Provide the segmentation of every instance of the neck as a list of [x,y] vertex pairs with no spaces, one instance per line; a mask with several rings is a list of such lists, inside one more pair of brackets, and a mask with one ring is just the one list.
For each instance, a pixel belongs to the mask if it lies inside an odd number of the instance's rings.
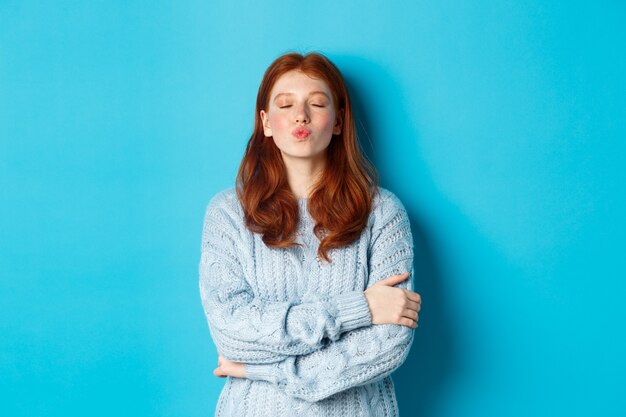
[[316,159],[300,158],[288,158],[283,155],[283,159],[287,174],[288,182],[291,190],[297,198],[308,198],[313,187],[323,172],[325,167],[326,161],[325,156]]

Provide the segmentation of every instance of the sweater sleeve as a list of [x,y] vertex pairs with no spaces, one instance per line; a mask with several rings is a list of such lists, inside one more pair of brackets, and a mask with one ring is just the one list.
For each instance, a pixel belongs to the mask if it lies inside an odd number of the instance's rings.
[[[384,324],[377,324],[359,328],[343,334],[339,340],[329,342],[319,351],[303,355],[289,357],[280,362],[269,364],[246,364],[246,378],[254,380],[264,380],[273,384],[290,396],[313,402],[321,400],[334,394],[352,387],[376,381],[389,375],[403,363],[408,355],[413,338],[413,329],[402,325]],[[381,206],[374,224],[370,247],[368,287],[380,280],[392,275],[408,271],[410,275],[408,279],[396,285],[396,287],[412,289],[411,281],[414,273],[413,262],[413,245],[408,217],[404,208],[396,196],[388,192],[387,200],[381,202]]]
[[239,213],[233,207],[232,197],[222,192],[213,198],[207,208],[204,222],[199,270],[199,285],[203,308],[208,322],[210,333],[219,353],[228,360],[249,363],[267,363],[280,361],[291,355],[302,355],[318,350],[329,340],[337,340],[342,333],[371,324],[371,316],[368,304],[362,291],[353,291],[329,298],[307,301],[298,300],[269,302],[256,297],[246,278],[245,268],[242,263],[246,244],[242,238],[240,228],[245,227]]

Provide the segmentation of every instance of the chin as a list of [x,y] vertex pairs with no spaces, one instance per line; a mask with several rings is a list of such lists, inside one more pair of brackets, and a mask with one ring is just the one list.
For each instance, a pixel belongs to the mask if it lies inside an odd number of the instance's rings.
[[283,152],[283,157],[291,158],[304,159],[315,159],[319,157],[323,152],[312,153],[310,152],[303,152],[287,153]]

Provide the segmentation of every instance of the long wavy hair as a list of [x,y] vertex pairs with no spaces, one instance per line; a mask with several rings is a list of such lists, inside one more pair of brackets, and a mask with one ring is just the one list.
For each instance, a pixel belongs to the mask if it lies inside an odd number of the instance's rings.
[[308,209],[315,223],[314,232],[320,241],[318,256],[328,262],[332,262],[328,254],[329,250],[342,247],[356,241],[366,226],[374,196],[378,191],[378,175],[373,165],[366,159],[358,143],[350,99],[343,77],[335,65],[324,56],[318,53],[301,54],[289,53],[277,58],[266,70],[257,94],[254,130],[249,140],[238,172],[236,190],[244,211],[246,225],[249,230],[263,235],[262,240],[267,246],[281,248],[300,245],[293,240],[297,228],[299,211],[297,199],[288,185],[286,170],[280,151],[271,139],[265,136],[260,115],[261,110],[268,110],[271,91],[277,80],[284,74],[293,70],[299,70],[311,77],[324,81],[332,92],[336,114],[343,121],[341,133],[333,136],[326,150],[326,167],[313,186],[309,196]]

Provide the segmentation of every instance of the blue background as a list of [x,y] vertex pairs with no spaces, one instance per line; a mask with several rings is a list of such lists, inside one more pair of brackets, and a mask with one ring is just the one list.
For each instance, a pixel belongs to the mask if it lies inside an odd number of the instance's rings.
[[266,66],[286,51],[323,51],[341,68],[350,86],[359,118],[363,145],[379,169],[383,185],[398,194],[409,211],[416,245],[416,288],[424,300],[415,342],[406,364],[394,374],[402,416],[626,416],[625,377],[626,203],[626,88],[625,7],[622,2],[480,1],[371,1],[259,2],[195,1],[53,2],[0,0],[0,414],[4,416],[212,416],[223,380],[212,376],[217,358],[200,304],[197,276],[203,211],[212,194],[232,184],[252,126],[256,91]]

